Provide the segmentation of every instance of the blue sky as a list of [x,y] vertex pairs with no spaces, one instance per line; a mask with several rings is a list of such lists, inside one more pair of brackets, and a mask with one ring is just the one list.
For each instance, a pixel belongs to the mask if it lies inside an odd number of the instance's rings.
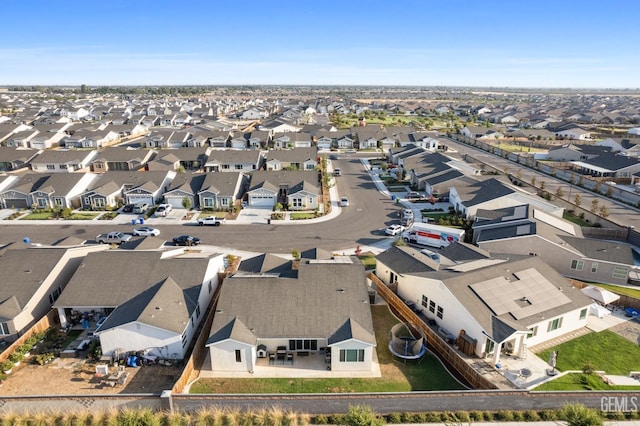
[[185,1],[109,0],[1,0],[2,34],[0,45],[0,85],[171,85],[220,84],[492,86],[504,87],[640,88],[640,27],[637,23],[640,7],[638,0],[581,1],[559,0],[482,0],[308,1],[199,0]]

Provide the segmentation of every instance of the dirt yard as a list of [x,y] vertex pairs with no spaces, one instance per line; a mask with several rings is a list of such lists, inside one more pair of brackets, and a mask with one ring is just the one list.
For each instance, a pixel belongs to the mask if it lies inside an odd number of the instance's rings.
[[[42,366],[25,360],[8,375],[0,388],[0,395],[59,395],[137,393],[159,393],[164,390],[171,389],[174,383],[182,372],[182,368],[157,365],[143,366],[138,368],[126,367],[126,370],[129,374],[125,384],[112,387],[95,377],[96,363],[74,358],[56,358],[52,363]],[[114,371],[118,368],[112,366],[110,371]]]

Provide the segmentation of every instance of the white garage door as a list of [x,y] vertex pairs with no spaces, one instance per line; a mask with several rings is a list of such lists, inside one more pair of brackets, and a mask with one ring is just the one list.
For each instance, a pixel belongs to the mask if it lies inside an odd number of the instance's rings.
[[149,206],[153,206],[155,204],[153,198],[153,196],[142,196],[130,195],[128,198],[128,202],[132,204],[145,203],[149,204]]
[[275,196],[271,195],[253,195],[249,197],[249,205],[259,207],[271,207],[275,205]]
[[[165,203],[169,204],[174,208],[184,208],[182,204],[183,198],[177,197],[165,197]],[[193,207],[193,203],[192,201],[192,205]]]

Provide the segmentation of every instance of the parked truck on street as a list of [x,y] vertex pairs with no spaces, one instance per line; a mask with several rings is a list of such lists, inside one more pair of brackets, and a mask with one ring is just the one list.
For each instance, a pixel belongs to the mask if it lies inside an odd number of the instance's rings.
[[453,228],[443,226],[421,223],[415,223],[402,234],[404,242],[439,248],[443,248],[448,246],[454,242],[463,240],[465,231],[461,229]]
[[115,231],[104,234],[101,234],[96,237],[96,242],[102,244],[121,244],[128,241],[133,237],[129,234],[127,234],[120,232]]
[[220,218],[213,216],[209,216],[207,217],[198,219],[198,223],[200,226],[209,225],[215,226],[219,226],[225,222],[225,218],[220,217]]

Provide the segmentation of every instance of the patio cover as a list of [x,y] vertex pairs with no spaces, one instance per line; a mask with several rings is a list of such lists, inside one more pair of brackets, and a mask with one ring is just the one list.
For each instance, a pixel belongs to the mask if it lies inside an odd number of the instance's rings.
[[602,288],[594,286],[587,286],[581,290],[583,293],[595,301],[600,303],[604,305],[607,305],[619,299],[621,297],[614,293]]

